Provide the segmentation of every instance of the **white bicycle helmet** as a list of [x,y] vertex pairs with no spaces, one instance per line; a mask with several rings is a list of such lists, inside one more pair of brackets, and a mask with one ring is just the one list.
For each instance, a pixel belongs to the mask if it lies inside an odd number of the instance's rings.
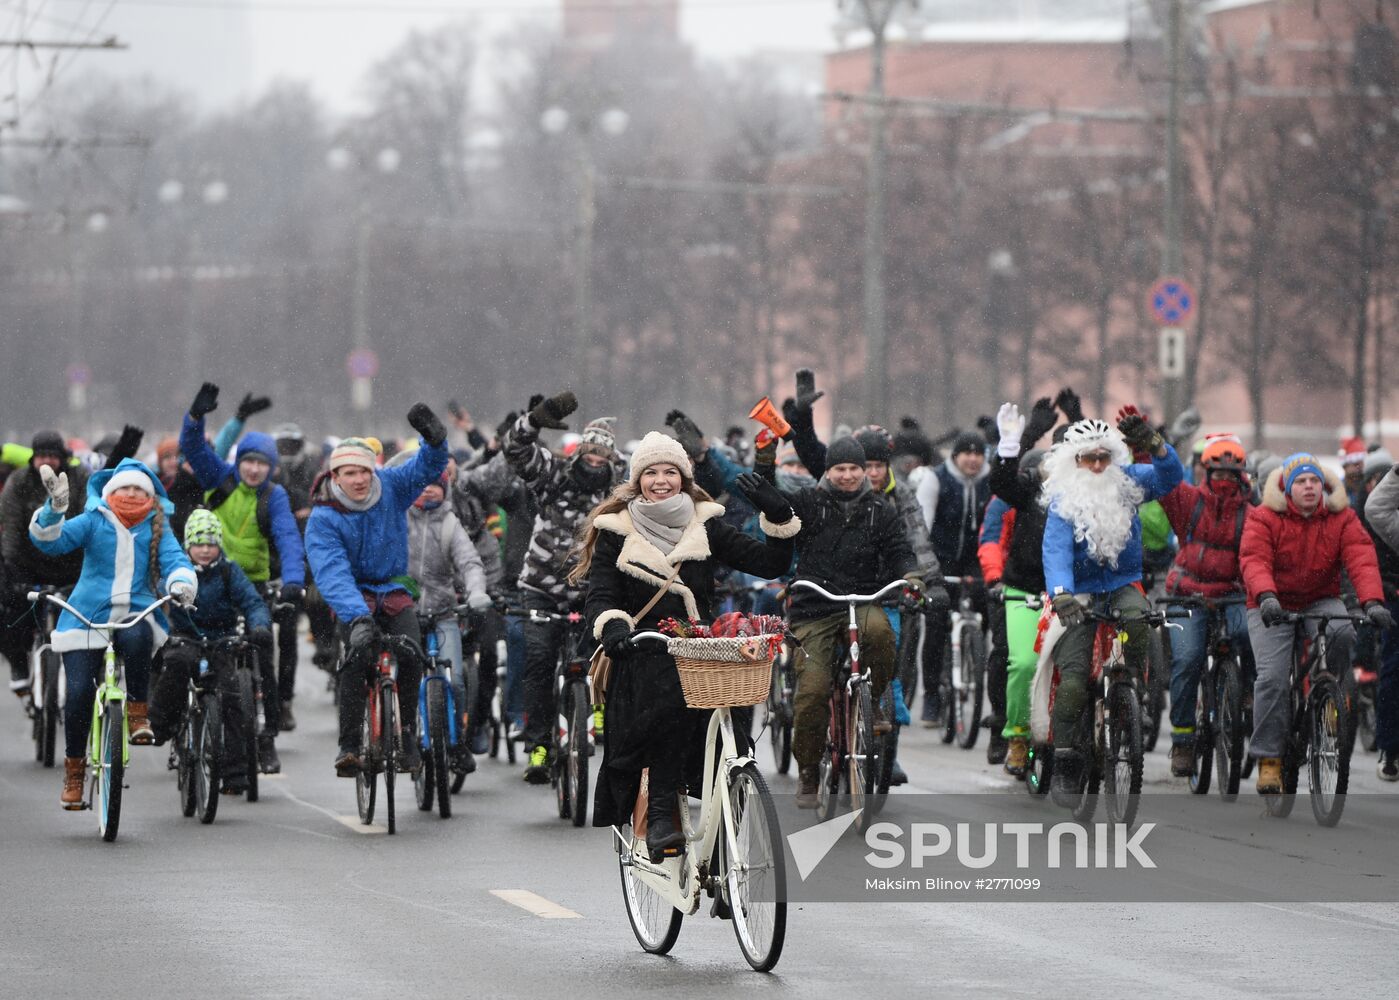
[[1113,430],[1106,422],[1098,419],[1084,419],[1069,426],[1064,436],[1064,441],[1076,454],[1095,445],[1109,444],[1118,439]]

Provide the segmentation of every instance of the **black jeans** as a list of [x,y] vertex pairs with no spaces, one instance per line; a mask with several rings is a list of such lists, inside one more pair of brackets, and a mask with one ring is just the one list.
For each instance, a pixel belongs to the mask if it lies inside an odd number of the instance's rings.
[[[523,625],[526,651],[524,684],[525,706],[524,746],[528,749],[550,745],[552,727],[556,712],[556,697],[554,682],[560,644],[566,640],[565,626],[561,623],[537,623],[525,618]],[[561,613],[565,610],[545,596],[526,590],[522,594],[525,609]]]
[[473,722],[473,727],[490,718],[490,707],[498,682],[497,672],[499,664],[498,643],[504,632],[504,620],[500,612],[493,609],[479,615],[473,614],[471,620],[472,627],[463,644],[463,670],[471,669],[470,658],[475,655],[479,681],[475,705],[470,706],[470,717]]
[[991,647],[988,653],[986,680],[992,716],[990,735],[993,742],[1001,738],[1006,719],[1006,696],[1008,669],[1008,652],[1007,623],[1003,604],[998,601],[990,604],[991,616]]
[[297,627],[301,611],[300,602],[295,602],[293,607],[276,612],[273,619],[277,632],[278,657],[277,661],[278,693],[281,702],[286,703],[293,701],[298,657]]
[[[346,653],[338,671],[339,699],[339,744],[341,751],[360,752],[361,730],[366,701],[366,681],[375,665],[371,651],[354,651],[348,646],[349,626],[345,623],[342,627]],[[418,651],[417,656],[399,656],[397,678],[400,722],[407,742],[409,733],[416,725],[419,686],[422,672],[421,635],[415,606],[410,606],[393,617],[379,611],[374,616],[384,636],[401,636],[411,639]]]
[[[197,674],[200,653],[197,647],[170,643],[160,653],[161,666],[151,698],[149,717],[154,731],[162,741],[173,737],[184,718],[187,707],[188,680]],[[234,660],[225,652],[213,656],[210,665],[219,695],[223,733],[220,769],[224,778],[245,778],[249,764],[243,737],[245,723]]]

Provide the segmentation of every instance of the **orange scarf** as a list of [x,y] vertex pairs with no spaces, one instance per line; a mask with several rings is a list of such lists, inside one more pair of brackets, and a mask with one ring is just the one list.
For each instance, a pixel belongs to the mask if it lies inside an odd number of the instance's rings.
[[135,498],[114,493],[106,499],[108,506],[128,530],[133,528],[147,517],[153,509],[154,500],[152,496],[144,494]]

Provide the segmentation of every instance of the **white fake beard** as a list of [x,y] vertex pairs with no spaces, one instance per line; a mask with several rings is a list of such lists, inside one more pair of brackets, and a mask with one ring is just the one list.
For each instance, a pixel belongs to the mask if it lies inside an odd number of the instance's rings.
[[1046,507],[1052,502],[1060,516],[1073,525],[1075,540],[1087,542],[1089,555],[1097,562],[1116,569],[1119,557],[1131,537],[1137,507],[1144,498],[1143,490],[1120,467],[1113,465],[1098,474],[1087,468],[1074,467],[1056,470],[1045,486]]

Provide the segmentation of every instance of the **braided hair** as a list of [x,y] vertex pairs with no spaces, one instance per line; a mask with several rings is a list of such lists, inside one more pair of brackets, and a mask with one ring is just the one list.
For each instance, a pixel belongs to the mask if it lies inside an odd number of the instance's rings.
[[156,596],[159,592],[160,573],[159,556],[159,548],[165,527],[165,515],[161,504],[157,501],[153,506],[153,515],[151,523],[151,536],[149,548],[149,580],[152,594]]

